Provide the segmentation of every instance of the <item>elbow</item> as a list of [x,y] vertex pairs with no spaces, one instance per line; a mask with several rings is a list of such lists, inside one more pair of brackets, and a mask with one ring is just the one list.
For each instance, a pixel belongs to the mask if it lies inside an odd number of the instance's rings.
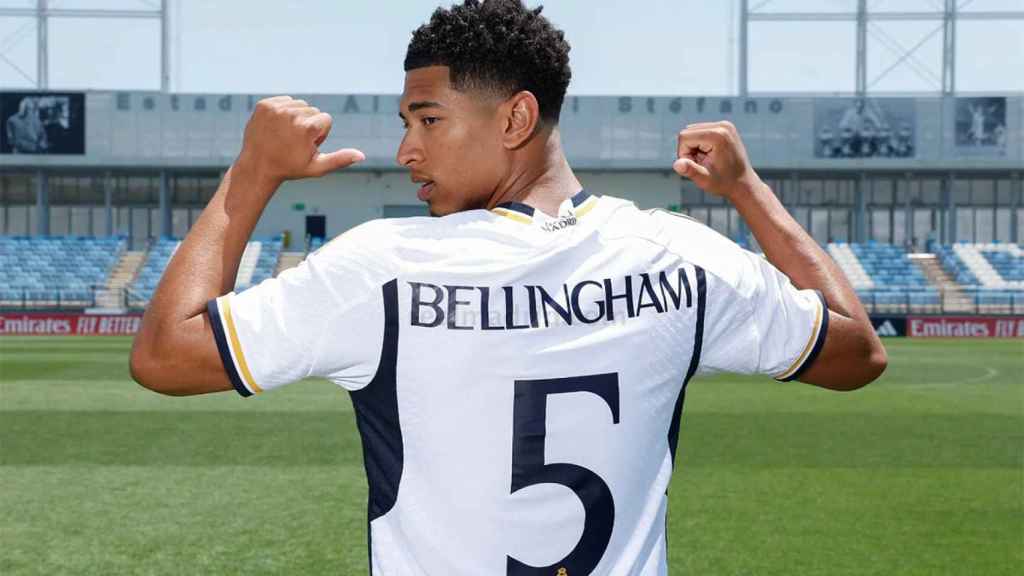
[[156,371],[153,367],[154,362],[151,354],[147,351],[138,337],[133,343],[129,361],[129,369],[132,379],[141,386],[150,390],[160,392],[155,376]]
[[882,344],[876,337],[875,342],[864,361],[864,373],[861,384],[857,387],[862,387],[878,379],[884,372],[888,365],[888,359],[887,352]]
[[160,367],[156,354],[137,337],[131,351],[129,362],[130,375],[135,382],[147,389],[165,395],[176,395],[168,386],[168,381],[160,375],[166,373]]
[[872,333],[869,343],[862,352],[858,363],[860,370],[852,371],[850,377],[841,390],[846,391],[852,391],[862,388],[878,379],[884,372],[888,365],[888,359],[887,352],[877,336]]

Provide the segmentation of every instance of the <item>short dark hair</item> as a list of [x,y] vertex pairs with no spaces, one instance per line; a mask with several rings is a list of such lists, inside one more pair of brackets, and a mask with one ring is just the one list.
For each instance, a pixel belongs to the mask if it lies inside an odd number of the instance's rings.
[[413,32],[404,63],[405,71],[430,66],[448,66],[453,89],[475,88],[496,91],[506,97],[522,90],[529,90],[538,100],[541,119],[556,124],[571,77],[568,55],[570,47],[562,31],[557,29],[541,14],[542,8],[527,9],[521,0],[465,0],[447,9],[437,8],[429,21]]

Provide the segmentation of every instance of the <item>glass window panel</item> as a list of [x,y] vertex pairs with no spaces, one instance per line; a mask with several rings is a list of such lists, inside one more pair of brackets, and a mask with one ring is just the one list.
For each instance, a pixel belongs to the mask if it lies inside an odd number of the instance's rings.
[[49,208],[49,235],[54,236],[69,235],[69,208],[66,206],[51,206]]
[[909,181],[905,178],[902,177],[896,180],[896,203],[901,204],[905,204],[909,201],[914,200],[917,196],[916,191],[917,193],[918,184],[913,181]]
[[847,242],[851,241],[851,212],[848,210],[837,210],[833,209],[831,212],[831,217],[828,241],[833,242],[843,241]]
[[912,248],[908,240],[906,225],[906,211],[902,209],[895,209],[892,215],[893,222],[891,242],[896,245],[904,246],[908,248]]
[[811,211],[810,224],[810,232],[812,236],[819,244],[823,244],[829,241],[829,209],[818,208]]
[[107,225],[106,221],[107,215],[105,206],[95,206],[91,209],[92,217],[92,222],[93,232],[95,236],[107,236]]
[[958,207],[956,210],[956,241],[966,241],[970,242],[974,241],[974,209],[967,207]]
[[9,174],[0,174],[0,202],[7,204],[27,204],[35,202],[35,193],[31,175],[26,173],[11,173]]
[[888,243],[891,242],[890,220],[890,209],[875,209],[870,211],[870,238],[880,242]]
[[149,237],[155,237],[161,235],[170,235],[170,231],[161,230],[161,221],[159,208],[149,208],[149,220],[150,230]]
[[90,236],[94,235],[91,218],[92,207],[88,206],[69,206],[70,216],[70,234],[82,236]]
[[709,209],[700,207],[694,207],[686,210],[687,214],[696,220],[702,223],[707,224],[709,223]]
[[971,180],[971,204],[976,206],[981,205],[992,206],[995,202],[995,185],[992,179],[984,178],[986,179],[975,179]]
[[996,203],[1001,206],[1009,206],[1013,204],[1013,180],[1006,178],[996,180]]
[[5,233],[9,235],[25,236],[30,234],[29,221],[29,207],[26,205],[9,205],[7,208],[7,228]]
[[27,212],[28,216],[27,218],[28,234],[34,236],[38,234],[38,224],[37,209],[36,205],[32,204],[27,206]]
[[115,207],[115,235],[131,237],[131,209],[127,207]]
[[925,178],[920,181],[920,193],[919,198],[921,203],[928,205],[938,206],[942,204],[942,181],[936,178]]
[[681,190],[681,199],[683,206],[695,206],[704,204],[704,199],[705,193],[694,184],[688,181],[684,181]]
[[131,214],[131,229],[130,236],[134,239],[144,239],[149,238],[150,234],[149,219],[149,208],[134,208],[130,208]]
[[889,205],[893,203],[894,199],[894,189],[893,180],[886,178],[881,179],[876,179],[869,181],[872,188],[872,194],[870,197],[870,203],[877,205]]
[[992,242],[995,236],[994,223],[994,211],[988,207],[974,208],[974,242]]
[[970,181],[963,178],[952,179],[952,187],[953,199],[957,206],[961,206],[969,204],[971,200],[970,195]]
[[1012,213],[1010,208],[997,208],[995,215],[995,240],[1002,242],[1010,242],[1014,241],[1011,234],[1011,225]]
[[174,208],[172,211],[172,236],[179,238],[184,238],[190,227],[189,208]]
[[709,220],[711,228],[728,237],[729,236],[728,221],[728,212],[726,208],[712,208],[710,211]]
[[926,243],[928,239],[933,239],[938,240],[938,220],[936,211],[932,209],[915,209],[913,212],[913,219],[912,224],[913,236],[912,240],[919,246],[923,246],[927,249]]

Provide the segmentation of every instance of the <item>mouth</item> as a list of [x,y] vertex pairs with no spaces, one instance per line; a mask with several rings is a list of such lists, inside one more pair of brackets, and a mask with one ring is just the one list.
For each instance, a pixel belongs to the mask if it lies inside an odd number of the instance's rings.
[[429,199],[434,187],[434,182],[431,180],[421,180],[416,183],[422,184],[421,185],[417,192],[417,196],[419,200],[424,202],[429,201]]

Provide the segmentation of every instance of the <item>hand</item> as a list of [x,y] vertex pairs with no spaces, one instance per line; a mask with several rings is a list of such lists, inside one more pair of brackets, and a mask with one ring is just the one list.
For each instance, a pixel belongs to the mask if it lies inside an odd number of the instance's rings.
[[736,194],[746,190],[751,190],[758,186],[760,179],[751,166],[743,143],[734,125],[726,120],[722,122],[690,124],[678,134],[678,158],[673,165],[673,169],[681,176],[691,179],[701,189],[713,194],[732,200]]
[[344,168],[365,159],[365,155],[357,149],[343,149],[328,153],[320,152],[319,147],[327,137],[332,127],[332,117],[302,100],[296,100],[285,95],[259,100],[245,128],[242,151],[237,162],[277,185],[286,180],[323,176],[332,171]]

